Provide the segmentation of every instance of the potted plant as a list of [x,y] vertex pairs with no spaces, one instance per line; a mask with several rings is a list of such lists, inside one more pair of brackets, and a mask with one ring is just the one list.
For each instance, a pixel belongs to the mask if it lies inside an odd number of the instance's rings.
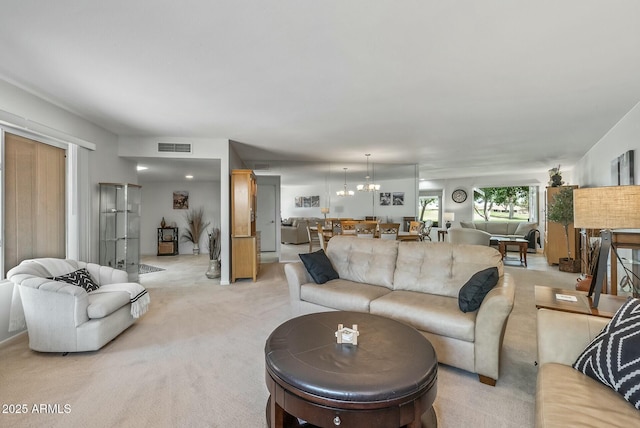
[[550,179],[549,183],[548,183],[550,187],[558,187],[565,183],[562,180],[562,174],[560,170],[560,165],[557,166],[559,167],[554,167],[549,170],[549,175]]
[[208,236],[209,238],[208,242],[209,256],[210,261],[208,271],[206,272],[206,276],[211,279],[215,278],[219,278],[221,274],[220,257],[221,248],[220,237],[220,229],[215,227],[211,231]]
[[569,225],[574,222],[573,209],[573,187],[564,187],[556,194],[548,208],[547,215],[549,221],[556,222],[562,224],[564,230],[568,257],[559,259],[559,271],[570,272],[576,273],[580,271],[580,261],[572,258],[569,237]]
[[204,221],[204,211],[202,207],[190,210],[185,213],[185,218],[187,225],[186,230],[182,235],[182,240],[194,243],[193,244],[193,255],[199,255],[199,241],[203,232],[210,223]]

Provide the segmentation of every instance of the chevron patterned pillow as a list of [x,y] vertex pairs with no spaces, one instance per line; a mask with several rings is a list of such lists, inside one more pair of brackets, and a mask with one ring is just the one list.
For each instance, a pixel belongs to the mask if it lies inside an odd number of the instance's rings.
[[640,411],[640,299],[630,298],[619,309],[609,323],[593,340],[586,348],[573,365],[575,369],[613,389],[620,394]]
[[84,288],[88,292],[90,292],[98,289],[99,285],[94,282],[86,268],[83,268],[76,271],[60,276],[49,278],[55,281],[61,281],[77,286]]

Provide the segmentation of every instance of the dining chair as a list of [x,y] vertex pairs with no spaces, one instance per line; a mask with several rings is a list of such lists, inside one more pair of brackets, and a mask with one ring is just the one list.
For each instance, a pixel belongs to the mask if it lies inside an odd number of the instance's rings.
[[[308,225],[306,226],[309,242],[309,253],[313,252],[313,246],[314,244],[318,244],[318,246],[322,246],[321,245],[318,235],[315,231],[312,231],[310,226]],[[319,224],[318,226],[318,230],[320,228]]]
[[409,233],[419,235],[422,227],[422,222],[413,220],[414,221],[410,221],[409,226]]
[[433,225],[433,221],[431,220],[426,220],[422,228],[422,234],[421,232],[423,242],[425,240],[433,241],[432,240],[430,235]]
[[321,249],[326,252],[326,245],[331,237],[327,230],[326,229],[321,226],[323,225],[318,224],[317,229],[317,234]]
[[374,238],[376,230],[377,222],[361,222],[355,224],[355,232],[357,237],[362,238]]
[[379,233],[380,239],[384,239],[395,240],[397,239],[400,226],[400,223],[379,223]]
[[356,234],[356,232],[355,225],[359,223],[358,221],[350,220],[341,220],[340,222],[341,226],[342,234],[347,235],[352,235]]

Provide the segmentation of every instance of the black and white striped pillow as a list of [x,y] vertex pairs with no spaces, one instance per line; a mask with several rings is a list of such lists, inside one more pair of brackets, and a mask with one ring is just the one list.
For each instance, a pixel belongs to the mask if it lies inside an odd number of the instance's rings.
[[61,281],[77,286],[84,288],[88,292],[90,292],[98,289],[99,285],[94,282],[86,268],[83,268],[65,275],[58,276],[49,278],[55,281]]
[[593,340],[586,348],[573,365],[575,369],[613,389],[620,394],[640,411],[640,299],[630,298],[619,309],[609,323]]

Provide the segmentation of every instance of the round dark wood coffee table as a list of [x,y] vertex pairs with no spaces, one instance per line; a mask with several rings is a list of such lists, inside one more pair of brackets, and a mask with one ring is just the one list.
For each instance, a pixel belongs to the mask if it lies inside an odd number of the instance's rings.
[[[407,427],[438,426],[432,406],[437,393],[437,358],[431,343],[415,329],[392,319],[364,313],[338,311],[305,315],[287,321],[275,329],[267,340],[265,347],[266,382],[270,395],[267,405],[267,424],[272,428],[304,426],[372,428]],[[350,328],[357,323],[359,332],[357,345],[337,343],[335,335],[339,323]]]

